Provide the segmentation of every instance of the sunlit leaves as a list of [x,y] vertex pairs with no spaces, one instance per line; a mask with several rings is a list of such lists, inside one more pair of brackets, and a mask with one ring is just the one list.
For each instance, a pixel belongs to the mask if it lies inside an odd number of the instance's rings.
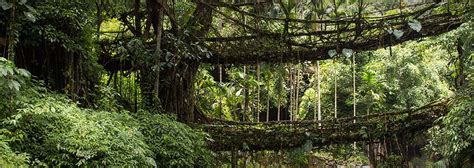
[[208,167],[211,159],[210,151],[205,146],[205,139],[211,140],[208,135],[198,130],[194,130],[186,124],[177,122],[173,117],[161,114],[153,114],[146,112],[142,112],[136,117],[139,119],[141,127],[141,131],[145,136],[145,140],[153,153],[158,167],[191,167],[195,166],[204,167]]
[[376,85],[377,83],[376,75],[374,71],[369,71],[371,70],[362,72],[362,76],[361,77],[364,82],[371,86]]
[[[15,117],[17,124],[13,127],[16,131],[23,132],[28,135],[28,139],[25,139],[21,144],[17,144],[17,148],[23,148],[24,152],[30,153],[32,158],[50,165],[75,166],[111,166],[115,165],[125,166],[142,165],[155,166],[152,155],[147,144],[145,143],[143,134],[139,130],[138,124],[139,122],[126,113],[95,111],[87,109],[82,109],[71,103],[66,98],[56,95],[33,94],[27,95],[28,101],[28,106],[20,110],[20,117]],[[44,139],[40,143],[31,139]]]
[[10,131],[6,129],[2,128],[0,130],[0,165],[2,165],[2,167],[27,167],[27,164],[28,156],[24,153],[19,154],[19,153],[11,149],[9,143],[15,141],[17,137]]

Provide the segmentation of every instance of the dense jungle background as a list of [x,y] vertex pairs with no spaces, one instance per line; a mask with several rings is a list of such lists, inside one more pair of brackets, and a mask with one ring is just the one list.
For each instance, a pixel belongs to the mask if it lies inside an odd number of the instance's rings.
[[[363,0],[148,0],[110,1],[0,0],[0,167],[97,167],[329,167],[337,165],[383,167],[474,167],[474,72],[473,53],[474,43],[473,2],[466,0],[387,0],[383,1]],[[448,108],[425,124],[409,118],[417,109],[433,102],[441,102]],[[327,136],[313,137],[314,132],[327,130],[320,122],[336,125],[343,120],[353,124],[349,132],[358,134],[352,139],[330,139],[347,133],[337,131]],[[401,115],[365,120],[362,116],[382,116],[405,110]],[[294,125],[295,129],[278,129],[284,123]],[[394,132],[397,127],[412,128],[403,132]],[[301,135],[292,135],[298,129],[305,130]],[[355,124],[373,123],[374,128]],[[250,129],[259,130],[270,134],[261,134]],[[400,122],[389,124],[392,119]]]

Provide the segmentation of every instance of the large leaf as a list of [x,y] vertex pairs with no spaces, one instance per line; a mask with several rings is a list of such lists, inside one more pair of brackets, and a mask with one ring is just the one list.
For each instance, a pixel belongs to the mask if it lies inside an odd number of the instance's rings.
[[14,75],[14,71],[12,67],[8,66],[4,66],[3,69],[8,73],[5,75],[11,74],[9,75]]
[[30,6],[31,5],[26,5],[25,3],[25,6],[28,10],[29,11],[32,13],[36,13],[36,9]]
[[420,32],[422,27],[421,23],[416,20],[412,21],[414,22],[409,22],[408,25],[409,25],[411,29],[415,30],[416,32]]
[[342,51],[343,55],[347,57],[351,57],[353,53],[353,50],[351,49],[344,48]]
[[[3,76],[1,77],[6,76],[7,76],[7,70],[5,66],[4,65],[0,65],[0,76]],[[1,56],[0,58],[2,58]]]
[[243,147],[242,146],[243,150],[249,150],[250,149],[247,143],[245,142],[244,141],[242,145]]
[[333,49],[328,51],[328,55],[332,58],[337,54],[337,51]]
[[401,30],[395,30],[394,29],[393,34],[397,39],[399,39],[403,36],[404,32]]
[[242,91],[242,89],[241,89],[236,92],[236,96],[240,96]]
[[14,90],[19,91],[20,85],[17,81],[13,80],[9,80],[8,83],[8,87],[12,90]]
[[1,0],[0,2],[0,6],[1,6],[3,10],[7,10],[13,7],[13,4],[9,3],[4,0]]
[[36,21],[36,17],[30,12],[24,12],[24,14],[28,20],[32,21],[30,22],[35,22]]
[[325,13],[328,14],[332,12],[333,10],[334,12],[334,8],[332,6],[328,6],[325,10]]
[[27,70],[20,68],[16,70],[17,73],[24,77],[30,77],[30,74]]

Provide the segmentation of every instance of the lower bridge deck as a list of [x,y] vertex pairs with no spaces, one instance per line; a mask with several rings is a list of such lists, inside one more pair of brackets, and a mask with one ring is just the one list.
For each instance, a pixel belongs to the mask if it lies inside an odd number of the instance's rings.
[[380,113],[354,117],[315,121],[283,121],[261,122],[257,123],[253,122],[218,121],[200,126],[203,130],[209,133],[211,137],[208,142],[211,149],[218,151],[241,150],[275,150],[299,147],[309,144],[313,147],[335,144],[346,144],[363,141],[366,142],[373,142],[385,137],[410,133],[415,133],[426,130],[432,126],[438,118],[444,115],[448,112],[448,108],[449,100],[446,99],[430,103],[426,105],[416,109],[394,112]]

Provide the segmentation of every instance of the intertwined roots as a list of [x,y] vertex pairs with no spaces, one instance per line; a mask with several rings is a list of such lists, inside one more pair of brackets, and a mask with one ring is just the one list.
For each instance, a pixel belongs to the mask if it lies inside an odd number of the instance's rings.
[[217,121],[212,124],[202,125],[200,126],[210,134],[212,139],[209,143],[212,149],[217,151],[242,149],[247,150],[272,150],[299,147],[311,140],[312,146],[322,146],[330,144],[346,144],[358,141],[374,141],[384,137],[400,134],[414,133],[428,129],[432,126],[435,120],[447,113],[450,100],[441,100],[426,105],[417,109],[396,112],[380,113],[354,117],[317,121],[275,121],[263,123],[245,122]]
[[[214,36],[200,39],[213,51],[213,56],[209,58],[204,58],[203,62],[231,64],[237,63],[250,64],[261,62],[287,62],[297,60],[311,60],[332,59],[328,51],[333,50],[339,53],[345,48],[355,51],[366,51],[398,44],[406,41],[429,36],[437,35],[454,29],[461,25],[465,13],[471,9],[466,3],[459,3],[455,9],[439,3],[426,3],[409,5],[394,14],[386,14],[380,15],[380,13],[361,10],[356,12],[352,15],[346,17],[323,15],[317,20],[295,19],[291,17],[272,17],[262,14],[255,13],[255,7],[250,7],[243,5],[234,5],[226,3],[203,3],[214,9],[215,17],[220,23],[213,25]],[[370,5],[362,3],[362,9]]]

